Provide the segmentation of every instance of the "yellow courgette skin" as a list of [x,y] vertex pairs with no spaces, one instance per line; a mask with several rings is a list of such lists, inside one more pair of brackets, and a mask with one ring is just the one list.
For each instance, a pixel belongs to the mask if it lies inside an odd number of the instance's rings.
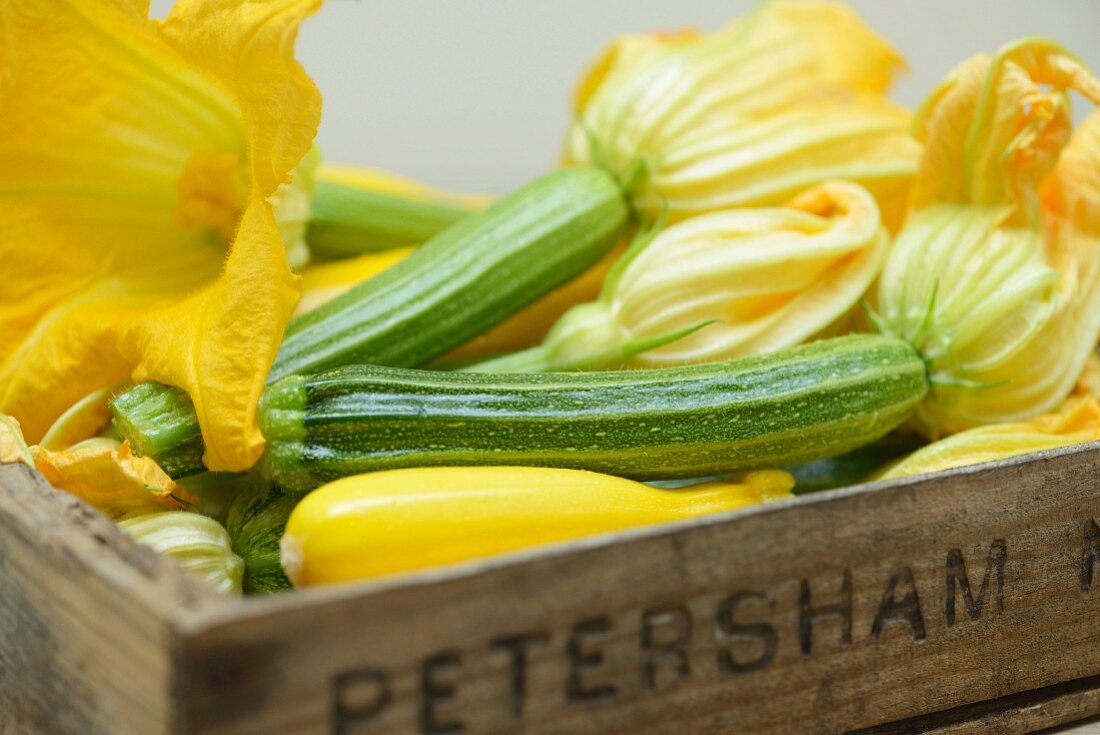
[[741,482],[714,482],[678,490],[666,490],[615,477],[585,471],[520,467],[450,467],[395,470],[349,477],[324,486],[305,497],[291,513],[282,542],[282,564],[296,587],[362,580],[439,566],[596,534],[701,516],[788,495],[795,481],[783,471],[750,472]]

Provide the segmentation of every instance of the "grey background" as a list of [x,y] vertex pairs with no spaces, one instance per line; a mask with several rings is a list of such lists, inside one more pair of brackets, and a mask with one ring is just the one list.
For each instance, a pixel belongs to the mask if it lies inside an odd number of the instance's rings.
[[[392,170],[441,187],[489,193],[502,193],[545,170],[555,162],[570,116],[569,100],[575,79],[608,40],[620,33],[689,26],[713,29],[754,6],[752,0],[356,0],[330,0],[304,28],[299,41],[299,57],[324,94],[325,106],[319,141],[328,160],[354,162]],[[907,57],[911,71],[899,80],[894,97],[905,104],[915,105],[956,63],[978,51],[992,51],[1005,42],[1021,36],[1044,35],[1056,39],[1083,58],[1094,69],[1100,69],[1100,0],[854,0],[851,4]],[[154,0],[154,14],[163,14],[171,2]],[[1079,110],[1090,109],[1080,98],[1074,100]]]

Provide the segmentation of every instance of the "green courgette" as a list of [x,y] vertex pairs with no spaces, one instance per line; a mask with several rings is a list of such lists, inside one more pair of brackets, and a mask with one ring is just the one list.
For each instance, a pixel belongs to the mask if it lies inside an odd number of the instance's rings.
[[477,211],[474,207],[457,199],[375,191],[337,181],[319,179],[316,183],[306,238],[313,256],[324,259],[347,258],[367,252],[420,244]]
[[285,575],[281,566],[279,544],[289,516],[298,501],[254,477],[251,482],[236,495],[226,509],[225,526],[230,537],[233,550],[244,562],[243,590],[247,593],[259,593],[272,592],[291,588],[291,584]]
[[903,421],[927,391],[925,367],[917,352],[904,341],[876,335],[857,335],[813,343],[762,356],[662,370],[552,374],[445,373],[356,365],[315,375],[289,377],[269,387],[260,401],[259,419],[267,442],[263,471],[290,494],[302,493],[333,479],[364,472],[417,466],[520,465],[583,469],[645,480],[702,476],[749,468],[777,467],[838,455],[877,440]]
[[[617,242],[629,220],[629,209],[617,181],[604,169],[574,168],[553,172],[500,199],[481,213],[471,215],[429,240],[405,260],[324,305],[290,321],[268,379],[269,383],[291,374],[306,374],[343,365],[363,363],[408,367],[424,364],[477,336],[532,301],[591,266]],[[199,426],[190,402],[181,390],[157,384],[142,384],[112,399],[116,427],[143,454],[157,459],[182,453],[173,476],[202,471]]]

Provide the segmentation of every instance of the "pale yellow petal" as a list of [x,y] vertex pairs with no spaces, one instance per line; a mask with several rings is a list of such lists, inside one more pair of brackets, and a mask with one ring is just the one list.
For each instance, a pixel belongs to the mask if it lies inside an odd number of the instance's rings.
[[1069,99],[1070,90],[1100,101],[1100,84],[1074,56],[1052,42],[1032,39],[1011,43],[993,56],[977,56],[957,67],[924,104],[916,119],[916,131],[926,146],[914,192],[912,213],[890,252],[879,284],[878,305],[888,330],[914,342],[929,365],[932,389],[918,410],[919,426],[933,438],[990,423],[1019,421],[1056,408],[1074,388],[1100,333],[1100,238],[1094,215],[1100,210],[1100,118],[1093,116],[1074,134]]
[[927,473],[1015,456],[1100,439],[1100,405],[1093,396],[1068,400],[1058,412],[1036,417],[1030,421],[981,427],[959,433],[926,446],[888,467],[877,479],[889,479]]
[[0,464],[15,463],[20,462],[34,468],[34,461],[28,446],[25,441],[18,421],[10,416],[0,413]]
[[978,206],[1011,205],[1007,218],[1021,225],[1035,224],[1038,201],[1035,193],[1054,167],[1072,132],[1072,116],[1067,92],[1074,89],[1100,103],[1100,84],[1074,56],[1055,44],[1041,40],[1024,40],[1009,45],[993,56],[977,55],[957,67],[923,104],[915,121],[915,130],[926,146],[920,174],[914,190],[913,207],[921,208],[935,202],[972,204]]
[[[1065,226],[1072,227],[1075,232],[1086,237],[1100,237],[1100,109],[1092,112],[1076,130],[1059,159],[1054,174],[1045,181],[1042,191],[1043,208],[1048,218]],[[1078,251],[1078,246],[1063,239],[1060,244],[1054,246],[1052,256],[1059,259],[1065,257],[1061,250]]]
[[659,238],[629,265],[616,287],[615,307],[619,321],[634,339],[672,333],[712,320],[716,323],[664,347],[638,355],[632,363],[640,367],[659,367],[761,354],[796,345],[813,338],[856,307],[878,273],[890,242],[873,197],[861,187],[843,182],[829,182],[799,195],[784,209],[738,210],[691,219],[667,231],[667,244]]
[[288,263],[292,269],[298,270],[310,262],[311,254],[306,240],[315,189],[316,169],[320,160],[320,151],[314,146],[292,171],[292,181],[282,184],[267,198],[273,209],[275,217],[287,254]]
[[42,448],[53,451],[65,449],[79,442],[93,437],[101,430],[111,424],[112,414],[108,402],[114,390],[108,388],[95,391],[87,395],[64,412],[47,431],[40,443]]
[[[626,367],[657,368],[762,354],[789,347],[839,330],[877,276],[890,241],[873,196],[863,188],[849,182],[827,182],[806,191],[782,208],[736,209],[699,216],[671,225],[638,249],[606,281],[598,300],[574,308],[559,320],[540,347],[552,369],[612,369]],[[634,354],[636,345],[651,345],[671,335],[681,335],[667,344]]]
[[606,165],[629,186],[637,207],[652,218],[666,210],[672,221],[723,208],[781,204],[804,189],[828,179],[852,179],[875,192],[891,226],[899,224],[907,188],[915,170],[920,147],[908,134],[909,113],[881,98],[903,60],[849,8],[837,3],[785,1],[764,3],[756,12],[713,34],[687,33],[624,37],[610,47],[582,79],[576,96],[578,121],[567,140],[566,163]]

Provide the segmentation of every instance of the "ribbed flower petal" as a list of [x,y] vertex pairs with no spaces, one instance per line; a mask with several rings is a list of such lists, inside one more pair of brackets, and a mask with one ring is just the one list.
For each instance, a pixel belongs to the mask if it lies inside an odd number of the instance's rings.
[[0,464],[23,463],[34,468],[34,460],[25,441],[18,421],[5,414],[0,414]]
[[530,370],[615,369],[623,367],[663,367],[773,352],[841,329],[877,276],[890,242],[872,194],[849,182],[827,182],[804,192],[782,208],[739,209],[703,215],[674,224],[647,241],[637,242],[611,271],[598,300],[577,306],[562,316],[538,348],[477,365],[476,370]]
[[580,82],[576,96],[578,122],[568,137],[566,162],[606,164],[631,186],[638,206],[652,216],[667,208],[673,220],[699,213],[738,206],[778,205],[810,186],[828,179],[848,179],[864,184],[880,198],[880,203],[896,220],[915,169],[920,146],[907,134],[909,114],[881,97],[903,63],[899,55],[849,8],[837,3],[776,0],[713,35],[686,32],[623,37],[614,43]]
[[835,182],[820,185],[796,198],[784,209],[737,210],[693,218],[662,232],[624,271],[606,300],[622,329],[634,339],[659,337],[707,322],[715,322],[683,339],[634,357],[632,364],[641,367],[658,367],[760,354],[799,344],[824,331],[856,307],[880,269],[889,241],[872,195],[855,184]]
[[1066,51],[1047,41],[1023,41],[1008,45],[993,57],[977,56],[959,66],[922,106],[915,128],[925,141],[925,153],[914,189],[913,209],[888,258],[880,283],[878,304],[888,330],[914,342],[928,361],[934,387],[918,413],[926,433],[937,436],[988,423],[1014,421],[1055,409],[1073,388],[1100,333],[1100,247],[1095,216],[1100,203],[1100,119],[1095,115],[1074,135],[1068,92],[1074,89],[1100,103],[1100,82]]

